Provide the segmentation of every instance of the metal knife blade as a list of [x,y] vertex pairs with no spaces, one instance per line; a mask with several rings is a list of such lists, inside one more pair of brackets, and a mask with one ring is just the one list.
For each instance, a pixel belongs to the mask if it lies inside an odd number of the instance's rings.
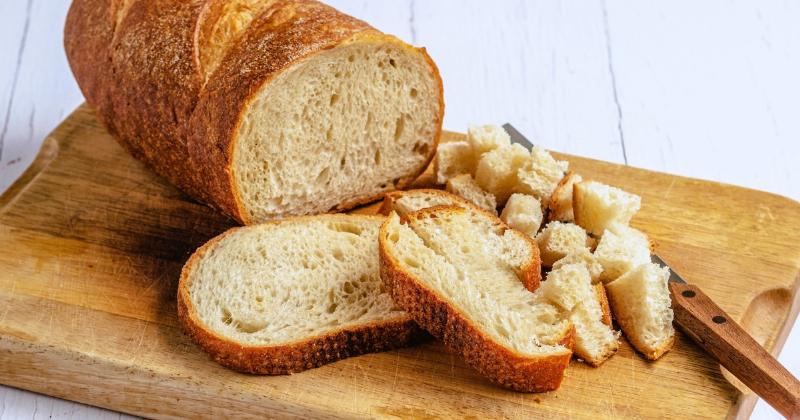
[[662,258],[655,254],[651,254],[651,261],[662,266],[668,266],[670,273],[669,282],[679,283],[683,284],[687,284],[687,282],[665,262]]
[[506,123],[502,126],[510,137],[512,142],[520,144],[525,147],[529,150],[533,148],[533,144],[512,125],[510,123]]

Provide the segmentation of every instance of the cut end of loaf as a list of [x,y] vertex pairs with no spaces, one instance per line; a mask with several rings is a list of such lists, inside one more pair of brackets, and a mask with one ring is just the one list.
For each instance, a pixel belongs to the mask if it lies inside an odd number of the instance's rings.
[[433,158],[440,132],[443,109],[441,82],[434,64],[423,50],[410,47],[393,37],[367,31],[336,47],[300,61],[284,71],[257,93],[245,112],[239,130],[233,157],[233,176],[238,192],[240,205],[248,222],[256,222],[289,215],[311,214],[344,209],[377,198],[385,192],[402,188],[415,179]]

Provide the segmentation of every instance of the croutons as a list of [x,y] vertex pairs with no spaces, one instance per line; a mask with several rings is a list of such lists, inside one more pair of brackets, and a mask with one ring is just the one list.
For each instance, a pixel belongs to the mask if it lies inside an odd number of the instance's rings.
[[613,224],[628,225],[634,214],[639,210],[641,201],[640,197],[617,188],[593,181],[584,181],[574,185],[573,194],[574,221],[589,232],[595,235],[602,235],[605,230]]
[[594,244],[594,240],[587,235],[586,231],[577,225],[555,221],[550,223],[537,235],[536,240],[540,250],[540,256],[542,265],[548,267],[552,266],[555,262],[571,253],[580,251],[581,249],[590,250]]
[[673,316],[670,294],[668,287],[669,269],[650,262],[637,267],[616,280],[607,284],[606,288],[614,316],[626,336],[633,346],[647,358],[655,361],[671,348],[674,341]]
[[602,266],[594,255],[587,248],[581,248],[571,252],[564,257],[558,260],[551,266],[554,271],[564,265],[573,264],[582,264],[588,271],[591,277],[592,283],[598,283],[603,270]]
[[434,165],[436,176],[436,182],[439,184],[445,184],[449,179],[462,174],[473,174],[475,169],[476,162],[471,145],[464,141],[454,141],[456,142],[441,143],[437,148],[437,152],[434,159]]
[[612,224],[605,232],[598,243],[594,253],[595,259],[599,262],[603,269],[599,279],[606,283],[610,282],[642,264],[650,262],[651,245],[645,234],[629,226],[617,224]]
[[529,153],[524,147],[518,144],[501,146],[482,155],[478,162],[477,168],[475,174],[475,180],[480,187],[494,195],[498,204],[503,205],[514,191],[517,183],[517,171],[529,159]]
[[556,220],[564,222],[574,222],[573,203],[572,204],[573,189],[573,185],[582,181],[582,177],[576,173],[569,171],[559,183],[550,198],[548,206],[549,210],[548,217],[548,221]]
[[467,142],[471,147],[476,160],[483,154],[504,146],[507,146],[511,144],[509,135],[502,127],[494,125],[469,125],[467,133]]
[[497,215],[495,196],[487,192],[480,188],[470,174],[464,174],[452,178],[447,181],[446,190],[451,193],[459,196],[471,202],[477,206],[490,212]]
[[532,237],[535,237],[541,225],[543,218],[543,214],[540,202],[535,198],[529,195],[515,193],[510,196],[501,214],[500,218],[511,227],[520,231]]
[[548,204],[554,191],[563,177],[568,167],[568,162],[555,160],[549,152],[539,146],[534,146],[530,152],[530,156],[526,163],[518,169],[516,191],[528,194],[533,196],[540,200],[544,205]]

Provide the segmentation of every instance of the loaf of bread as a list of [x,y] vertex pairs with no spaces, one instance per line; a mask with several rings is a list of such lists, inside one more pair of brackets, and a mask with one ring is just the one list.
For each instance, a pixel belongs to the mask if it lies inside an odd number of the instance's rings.
[[411,314],[415,321],[471,366],[497,384],[517,391],[538,392],[556,389],[570,360],[574,329],[554,305],[542,301],[531,290],[537,290],[540,267],[536,245],[527,235],[509,228],[491,214],[478,210],[444,206],[425,209],[405,216],[403,224],[395,213],[382,226],[379,238],[382,278],[397,304]]
[[179,319],[193,339],[220,364],[239,371],[263,374],[285,374],[300,371],[351,356],[409,345],[423,334],[407,313],[396,306],[380,279],[377,243],[378,233],[384,216],[322,215],[286,219],[282,221],[231,229],[197,250],[184,266],[178,288]]
[[244,223],[253,223],[284,216],[344,210],[380,197],[385,192],[403,188],[419,175],[433,158],[440,135],[443,111],[442,84],[437,68],[425,51],[410,46],[328,6],[312,0],[74,0],[65,26],[65,46],[70,65],[89,105],[94,108],[100,120],[128,151],[188,193]]

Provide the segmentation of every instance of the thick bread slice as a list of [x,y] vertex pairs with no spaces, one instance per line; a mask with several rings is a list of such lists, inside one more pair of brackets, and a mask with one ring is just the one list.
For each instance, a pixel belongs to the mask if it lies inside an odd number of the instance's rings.
[[421,336],[421,331],[407,314],[396,306],[380,280],[376,240],[383,216],[324,215],[313,217],[303,217],[265,224],[232,229],[213,239],[195,252],[183,268],[178,289],[178,312],[181,323],[196,343],[220,364],[238,371],[263,374],[284,374],[297,372],[351,356],[406,346]]
[[439,206],[451,206],[469,208],[476,208],[474,204],[461,197],[442,190],[432,189],[414,189],[416,190],[397,191],[386,194],[379,210],[379,214],[388,215],[393,211],[402,216],[427,208]]
[[669,269],[649,262],[643,264],[610,283],[606,284],[606,288],[614,317],[631,344],[648,359],[655,360],[660,357],[672,347],[674,340],[673,316],[670,294],[667,284],[669,276]]
[[324,4],[310,0],[220,0],[186,1],[74,0],[65,26],[65,44],[70,65],[88,102],[119,142],[137,157],[185,191],[246,224],[280,217],[348,209],[410,184],[433,159],[440,133],[443,113],[442,85],[438,70],[424,49],[414,48]]
[[509,228],[488,213],[453,207],[435,207],[409,214],[404,225],[395,213],[384,223],[379,236],[381,276],[398,305],[408,311],[418,324],[444,343],[450,350],[464,358],[468,364],[497,384],[517,391],[536,392],[553,390],[559,386],[571,355],[573,328],[569,321],[561,318],[557,307],[544,302],[524,287],[525,278],[538,275],[539,267],[537,247],[527,235]]
[[567,264],[549,272],[540,289],[542,298],[560,307],[575,327],[575,342],[574,351],[577,356],[593,366],[598,366],[613,355],[619,349],[619,333],[612,329],[608,312],[608,305],[602,284],[592,285],[590,275],[584,264]]

